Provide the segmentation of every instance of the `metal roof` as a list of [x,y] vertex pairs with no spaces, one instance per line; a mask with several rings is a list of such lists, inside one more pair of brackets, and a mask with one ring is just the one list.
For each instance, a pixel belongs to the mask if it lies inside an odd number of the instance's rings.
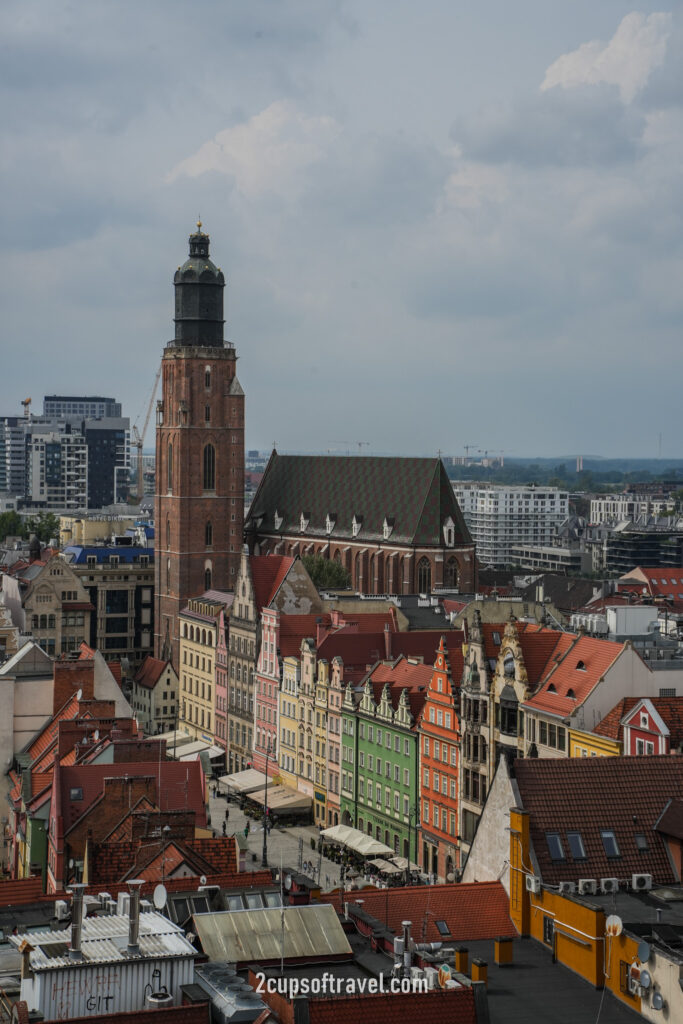
[[351,954],[351,949],[334,907],[330,905],[316,905],[196,914],[193,918],[195,928],[209,961],[234,963],[278,960],[283,954],[281,943],[282,931],[282,919],[284,915],[284,958],[314,957]]
[[139,953],[128,953],[127,948],[129,929],[129,919],[127,915],[111,915],[87,918],[83,921],[81,944],[83,959],[79,961],[70,958],[69,951],[71,934],[70,930],[55,931],[48,929],[10,936],[10,940],[17,948],[25,939],[33,948],[30,957],[31,968],[38,971],[71,966],[86,966],[96,963],[101,964],[136,959],[196,956],[194,948],[187,940],[182,929],[162,915],[154,912],[140,912]]

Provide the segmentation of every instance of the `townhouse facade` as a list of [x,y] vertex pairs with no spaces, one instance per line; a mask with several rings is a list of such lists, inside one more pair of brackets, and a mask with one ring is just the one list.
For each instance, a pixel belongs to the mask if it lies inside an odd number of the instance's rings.
[[181,612],[179,618],[180,646],[180,704],[179,727],[195,738],[214,742],[215,726],[215,662],[220,612],[229,609],[234,595],[217,591],[207,591],[200,597],[191,599]]

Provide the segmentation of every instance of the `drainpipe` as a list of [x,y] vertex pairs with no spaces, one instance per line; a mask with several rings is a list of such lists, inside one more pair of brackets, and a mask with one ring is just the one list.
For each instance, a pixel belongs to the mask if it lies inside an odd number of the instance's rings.
[[136,879],[128,882],[130,894],[129,913],[129,936],[127,949],[128,953],[135,954],[139,953],[139,925],[140,903],[140,890],[145,881],[141,879]]
[[71,947],[69,951],[69,956],[71,960],[79,961],[83,959],[81,944],[83,912],[83,891],[88,887],[83,883],[74,883],[71,887],[72,895],[71,918]]

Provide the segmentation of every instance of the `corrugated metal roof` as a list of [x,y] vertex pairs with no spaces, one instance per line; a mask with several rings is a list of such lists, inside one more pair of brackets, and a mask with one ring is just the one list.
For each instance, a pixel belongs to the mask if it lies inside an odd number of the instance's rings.
[[132,954],[127,951],[129,928],[129,918],[125,915],[111,915],[87,918],[83,921],[81,946],[83,961],[75,961],[69,957],[68,949],[70,945],[71,933],[70,929],[56,931],[50,929],[12,936],[11,941],[18,947],[24,939],[34,948],[30,958],[32,968],[39,971],[82,964],[106,963],[144,958],[186,957],[195,955],[195,950],[185,937],[182,929],[160,914],[153,912],[140,912],[139,954]]
[[[204,950],[210,961],[235,962],[277,960],[282,955],[281,944],[282,927],[280,907],[256,910],[230,911],[194,915],[193,921]],[[284,958],[293,958],[351,954],[351,949],[333,906],[318,906],[284,907]]]

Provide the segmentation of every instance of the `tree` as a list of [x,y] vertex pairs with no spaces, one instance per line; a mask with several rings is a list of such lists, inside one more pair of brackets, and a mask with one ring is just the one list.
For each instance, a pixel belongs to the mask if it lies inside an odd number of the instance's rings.
[[22,519],[16,511],[11,510],[4,513],[0,514],[0,538],[4,541],[7,536],[15,536],[26,537],[28,534],[27,529]]
[[346,589],[350,587],[350,578],[349,574],[340,563],[334,560],[326,559],[319,555],[307,555],[302,557],[302,562],[312,581],[317,589]]
[[46,512],[40,512],[37,517],[28,522],[28,531],[35,534],[42,543],[47,543],[52,539],[58,539],[60,526],[59,518],[52,513]]

